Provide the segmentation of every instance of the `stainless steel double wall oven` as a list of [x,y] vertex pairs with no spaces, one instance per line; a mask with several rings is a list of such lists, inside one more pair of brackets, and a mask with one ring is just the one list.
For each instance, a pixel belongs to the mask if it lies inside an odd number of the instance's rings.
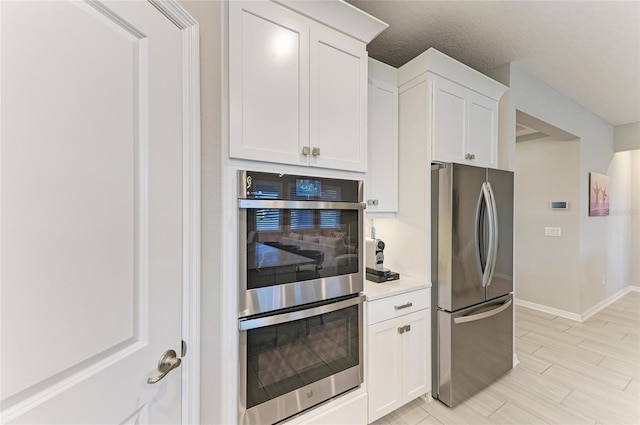
[[363,182],[359,181],[245,171],[239,171],[240,291],[239,296],[240,364],[240,422],[244,424],[276,423],[360,385],[362,381],[362,348],[363,340],[362,305],[364,297],[359,295],[363,288]]

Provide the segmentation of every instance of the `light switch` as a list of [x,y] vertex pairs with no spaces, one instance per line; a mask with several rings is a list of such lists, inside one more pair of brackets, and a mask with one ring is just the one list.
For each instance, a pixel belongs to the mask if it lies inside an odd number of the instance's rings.
[[554,237],[561,237],[561,227],[545,227],[545,236]]

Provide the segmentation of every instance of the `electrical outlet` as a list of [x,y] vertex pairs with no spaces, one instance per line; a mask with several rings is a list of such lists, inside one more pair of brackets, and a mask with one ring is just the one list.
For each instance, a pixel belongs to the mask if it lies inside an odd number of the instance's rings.
[[561,227],[545,227],[545,236],[552,237],[561,237]]

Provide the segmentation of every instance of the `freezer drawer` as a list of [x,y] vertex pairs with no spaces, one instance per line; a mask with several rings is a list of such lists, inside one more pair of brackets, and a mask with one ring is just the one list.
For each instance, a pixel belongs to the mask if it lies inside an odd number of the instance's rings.
[[452,313],[441,310],[437,312],[437,336],[438,340],[437,353],[437,398],[447,405],[452,407],[467,399],[493,382],[512,368],[513,362],[513,315],[512,294]]

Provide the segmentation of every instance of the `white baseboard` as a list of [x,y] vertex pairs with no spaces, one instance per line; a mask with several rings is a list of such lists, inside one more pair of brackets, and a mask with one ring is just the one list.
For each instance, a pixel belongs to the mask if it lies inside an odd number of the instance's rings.
[[595,305],[581,314],[582,318],[580,321],[582,322],[586,320],[590,317],[597,313],[619,299],[631,291],[632,286],[627,286],[611,296]]
[[576,321],[581,321],[581,315],[577,313],[574,313],[559,309],[526,301],[520,299],[516,299],[514,304],[524,307],[539,311],[550,314]]
[[524,307],[551,314],[561,317],[580,322],[583,322],[622,297],[631,291],[640,292],[640,286],[627,286],[604,300],[593,306],[581,314],[574,313],[522,300],[516,299],[514,304]]

